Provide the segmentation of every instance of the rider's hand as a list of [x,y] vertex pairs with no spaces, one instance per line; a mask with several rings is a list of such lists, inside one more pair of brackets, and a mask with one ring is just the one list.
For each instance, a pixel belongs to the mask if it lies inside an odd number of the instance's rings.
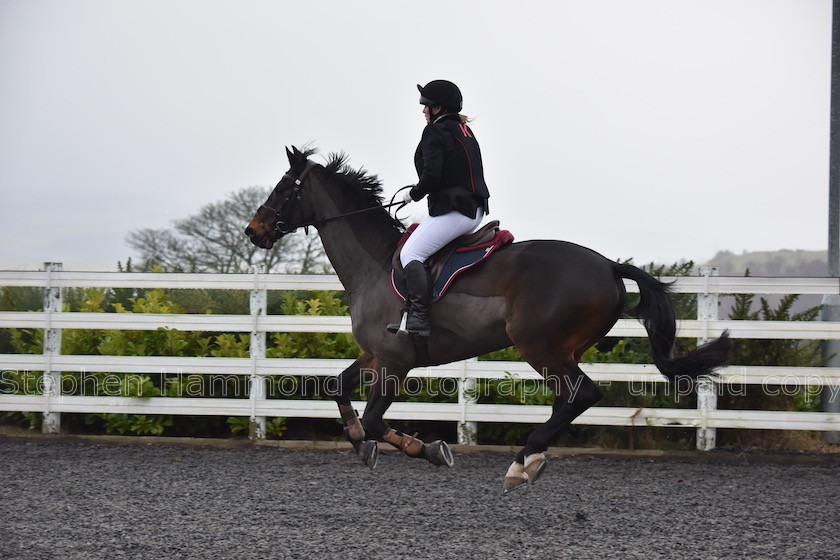
[[411,195],[412,200],[416,201],[420,201],[426,194],[426,193],[420,190],[418,186],[413,186],[409,191],[410,197]]
[[406,191],[404,195],[402,200],[403,204],[407,204],[413,202],[414,200],[411,195],[410,191]]

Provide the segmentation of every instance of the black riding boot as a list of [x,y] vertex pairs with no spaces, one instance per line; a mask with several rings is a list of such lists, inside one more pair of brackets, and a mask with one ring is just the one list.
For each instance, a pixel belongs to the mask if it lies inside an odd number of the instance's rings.
[[[405,330],[410,333],[426,337],[430,336],[430,311],[431,289],[429,273],[424,264],[415,259],[404,266],[404,274],[408,295],[409,312]],[[400,322],[387,325],[387,330],[391,332],[398,332],[400,328]]]

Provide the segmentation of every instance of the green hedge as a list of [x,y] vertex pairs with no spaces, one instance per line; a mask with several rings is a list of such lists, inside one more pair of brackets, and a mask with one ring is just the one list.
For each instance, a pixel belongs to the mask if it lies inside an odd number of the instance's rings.
[[[249,335],[240,333],[187,332],[163,328],[153,331],[63,330],[62,353],[75,355],[237,357],[249,356]],[[64,310],[106,313],[248,313],[248,293],[234,290],[194,290],[68,289],[64,297]],[[168,396],[248,398],[248,377],[231,375],[140,375],[103,372],[63,372],[62,379],[63,394],[145,397]],[[248,433],[248,418],[153,416],[99,413],[83,415],[66,415],[63,424],[69,430],[123,434],[226,435]],[[272,333],[267,342],[267,357],[324,358],[356,358],[361,351],[350,333]],[[819,341],[736,340],[733,363],[741,365],[776,365],[809,366],[821,364]],[[344,295],[329,291],[269,292],[268,309],[270,314],[335,316],[348,314]],[[641,388],[621,382],[600,386],[605,395],[602,406],[645,407],[694,407],[693,395],[674,395],[664,383]],[[523,404],[550,404],[553,397],[543,382],[510,379],[478,381],[475,391],[480,402]],[[770,396],[749,385],[743,394],[721,397],[720,408],[816,410],[815,389],[803,388],[794,395]],[[776,308],[763,299],[756,305],[752,296],[736,296],[730,318],[756,320],[815,320],[819,306],[794,315],[790,310],[798,296],[786,296]],[[606,339],[585,353],[583,363],[652,363],[647,339]],[[616,446],[638,445],[639,430],[574,425],[559,443]],[[268,385],[268,398],[328,398],[327,378],[272,377]],[[10,329],[0,332],[0,353],[42,353],[42,329]],[[457,394],[446,380],[414,380],[401,398],[412,401],[456,402]],[[480,443],[521,444],[534,426],[481,423],[478,435]],[[40,288],[0,288],[0,310],[37,310],[44,294]],[[13,387],[19,392],[39,394],[40,372],[4,371],[0,392]],[[693,430],[649,430],[655,447],[690,447]],[[678,293],[674,298],[679,318],[696,318],[696,295]],[[40,413],[3,413],[0,420],[36,428],[40,426]],[[652,270],[656,275],[687,275],[694,265],[688,263]],[[269,419],[267,429],[270,437],[282,437],[288,425],[285,418]],[[515,348],[507,348],[479,358],[485,360],[519,360]],[[694,347],[694,341],[680,339],[678,353]],[[628,308],[639,295],[629,294]],[[366,396],[360,388],[356,390],[356,399]]]

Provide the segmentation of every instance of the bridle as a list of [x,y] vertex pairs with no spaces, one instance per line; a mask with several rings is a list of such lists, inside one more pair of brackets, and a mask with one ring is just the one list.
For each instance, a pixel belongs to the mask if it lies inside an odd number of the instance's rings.
[[303,223],[291,226],[287,225],[288,218],[292,211],[295,204],[300,201],[301,197],[300,191],[303,181],[315,166],[314,162],[307,160],[307,164],[299,176],[295,177],[289,173],[284,174],[280,181],[275,187],[274,192],[286,178],[293,181],[294,185],[289,195],[281,202],[280,207],[276,209],[263,203],[260,208],[265,209],[273,213],[276,219],[275,229],[284,235],[292,232],[301,227],[307,228],[317,222]]
[[[394,202],[384,205],[375,206],[326,218],[319,218],[309,221],[289,225],[288,220],[295,206],[301,199],[301,193],[302,183],[317,164],[307,159],[307,164],[298,177],[286,172],[275,187],[274,192],[286,178],[292,180],[294,184],[289,195],[285,197],[278,208],[274,208],[266,204],[262,204],[260,208],[265,209],[273,213],[276,219],[275,228],[282,236],[294,231],[301,227],[308,233],[308,227],[314,225],[375,210],[397,206],[401,207],[406,205],[404,201]],[[405,187],[398,192],[410,187]]]

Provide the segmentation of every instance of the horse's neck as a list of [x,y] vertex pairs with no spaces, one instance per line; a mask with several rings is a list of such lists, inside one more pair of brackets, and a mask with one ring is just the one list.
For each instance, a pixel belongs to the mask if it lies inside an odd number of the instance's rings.
[[348,291],[360,288],[364,283],[386,275],[396,243],[388,243],[389,232],[380,232],[378,237],[374,227],[358,227],[369,223],[361,224],[362,219],[357,218],[344,218],[325,223],[318,229],[326,253],[341,282]]
[[[374,210],[357,215],[334,219],[317,226],[325,251],[340,280],[348,291],[361,288],[363,284],[379,277],[385,277],[393,255],[398,235],[381,220],[373,219],[372,214],[385,210]],[[323,217],[331,217],[360,209],[362,207],[349,207],[343,193],[331,193],[324,189],[319,205],[323,212]]]

